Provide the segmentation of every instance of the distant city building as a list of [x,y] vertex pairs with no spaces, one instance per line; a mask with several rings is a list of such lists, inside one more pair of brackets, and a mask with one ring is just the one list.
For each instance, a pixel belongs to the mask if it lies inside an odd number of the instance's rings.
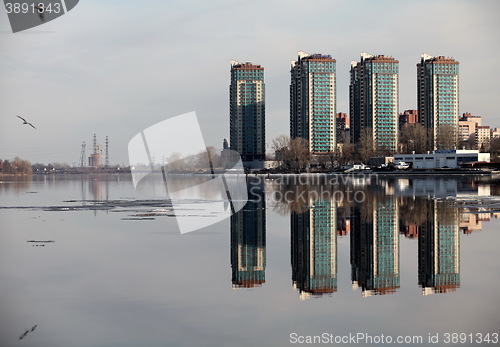
[[459,218],[457,209],[445,205],[441,202],[436,200],[427,200],[427,216],[426,221],[421,227],[421,231],[418,238],[418,262],[419,283],[422,288],[422,294],[425,295],[436,293],[445,293],[455,291],[460,285],[460,261],[459,263],[460,251]]
[[399,262],[399,221],[397,200],[391,195],[379,200],[373,196],[373,209],[367,210],[353,206],[351,232],[351,274],[353,289],[361,288],[363,297],[374,295],[393,294],[400,285]]
[[335,124],[336,108],[336,60],[329,55],[317,54],[310,54],[300,51],[298,55],[298,60],[291,63],[290,108],[290,139],[301,137],[308,141],[310,153],[317,154],[332,152],[336,150],[336,128]]
[[231,150],[236,151],[241,155],[243,161],[265,160],[265,96],[264,69],[262,66],[253,64],[249,62],[243,63],[231,61],[230,109],[230,142]]
[[476,129],[475,133],[476,145],[479,151],[484,152],[488,152],[490,149],[491,134],[491,130],[489,126],[477,126]]
[[417,64],[417,77],[418,111],[422,125],[428,130],[428,146],[430,150],[438,149],[445,150],[456,149],[458,134],[459,102],[459,62],[453,59],[442,56],[434,57],[427,54],[422,54],[420,63]]
[[459,141],[467,141],[471,135],[475,135],[477,126],[481,126],[482,121],[480,116],[473,116],[469,113],[464,113],[462,117],[460,117],[458,122],[459,126],[459,130],[458,135]]
[[491,139],[495,138],[496,137],[500,137],[500,128],[495,128],[491,130]]
[[390,151],[396,151],[398,142],[398,134],[399,120],[398,115],[399,71],[399,62],[392,57],[381,55],[374,56],[366,53],[361,53],[360,62],[352,61],[350,73],[350,112],[352,119],[351,125],[353,129],[353,141],[359,144],[363,131],[369,130],[375,149]]
[[349,143],[350,141],[350,117],[345,113],[337,113],[336,116],[336,139],[337,143]]
[[399,114],[399,129],[401,129],[406,125],[416,124],[419,123],[418,111],[416,110],[405,110],[403,113]]
[[291,212],[291,244],[292,280],[295,288],[300,291],[300,299],[306,299],[312,295],[318,295],[329,294],[337,291],[337,240],[336,215],[335,200],[321,199],[314,202],[314,206],[301,213]]
[[223,149],[227,149],[231,148],[229,146],[229,142],[227,138],[224,138],[223,141]]
[[[247,203],[244,208],[231,215],[230,219],[231,225],[231,255],[232,283],[234,288],[249,288],[262,285],[265,281],[266,251],[266,224],[265,193],[262,183],[258,188],[252,190],[252,198]],[[258,186],[252,184],[252,188]]]

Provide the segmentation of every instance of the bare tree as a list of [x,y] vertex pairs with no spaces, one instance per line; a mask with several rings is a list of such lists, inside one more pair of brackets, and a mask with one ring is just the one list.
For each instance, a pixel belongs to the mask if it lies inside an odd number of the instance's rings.
[[411,153],[415,150],[415,153],[424,153],[427,149],[427,133],[425,128],[420,124],[407,124],[401,129],[399,138],[400,148],[401,153]]
[[436,139],[435,146],[437,150],[449,150],[456,149],[457,141],[458,130],[456,126],[451,124],[441,124],[435,129],[436,133]]
[[500,137],[495,137],[491,139],[490,146],[491,159],[494,160],[499,160],[500,156]]
[[476,142],[475,134],[471,134],[467,139],[459,141],[458,149],[463,149],[472,150],[477,149]]
[[359,158],[362,162],[367,163],[370,157],[372,157],[375,155],[374,144],[373,138],[372,129],[368,128],[364,128],[361,132],[360,141],[358,144],[358,154]]
[[295,170],[303,170],[307,168],[309,164],[310,160],[310,156],[308,142],[303,138],[297,137],[299,138],[292,139],[289,146],[290,156],[292,164],[292,168]]

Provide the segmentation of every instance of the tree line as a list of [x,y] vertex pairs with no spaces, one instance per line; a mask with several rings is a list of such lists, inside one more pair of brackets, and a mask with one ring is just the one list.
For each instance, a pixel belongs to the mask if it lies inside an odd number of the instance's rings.
[[373,157],[391,156],[397,153],[425,153],[433,150],[434,146],[438,149],[460,149],[479,150],[483,152],[491,152],[491,161],[500,160],[500,137],[494,137],[486,147],[477,148],[475,134],[465,141],[457,141],[457,129],[450,125],[441,125],[434,137],[433,130],[427,130],[422,124],[407,124],[400,129],[397,147],[397,151],[391,151],[384,148],[377,148],[374,144],[372,129],[366,128],[361,131],[359,143],[338,143],[336,151],[313,155],[309,151],[308,141],[302,138],[291,139],[285,135],[281,135],[273,140],[274,158],[279,164],[280,168],[292,172],[300,172],[312,167],[320,169],[333,169],[348,164],[361,162],[366,163]]
[[32,167],[30,161],[23,160],[17,157],[12,160],[0,160],[0,174],[10,174],[21,175],[32,174]]

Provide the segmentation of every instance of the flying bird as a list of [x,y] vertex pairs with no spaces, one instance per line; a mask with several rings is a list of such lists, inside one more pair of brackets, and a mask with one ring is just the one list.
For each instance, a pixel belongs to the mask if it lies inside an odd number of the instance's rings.
[[36,6],[34,6],[34,9],[38,9],[37,10],[38,15],[43,22],[45,22],[44,13],[45,13],[45,9],[44,4],[41,3]]
[[23,124],[25,124],[29,125],[35,129],[36,129],[36,127],[30,123],[25,120],[24,118],[17,115],[17,117],[21,119],[23,122]]

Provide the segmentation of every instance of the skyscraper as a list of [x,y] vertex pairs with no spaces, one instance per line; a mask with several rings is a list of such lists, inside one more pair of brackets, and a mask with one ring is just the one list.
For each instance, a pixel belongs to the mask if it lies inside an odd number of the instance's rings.
[[291,63],[290,108],[290,135],[292,139],[300,137],[307,140],[310,152],[314,154],[328,153],[336,150],[336,128],[335,124],[336,108],[336,60],[329,55],[317,54],[310,54],[300,51],[298,55],[298,60]]
[[428,130],[428,144],[429,150],[445,150],[456,149],[458,132],[459,104],[459,62],[453,59],[442,56],[434,57],[427,54],[422,54],[420,63],[417,66],[417,94],[418,112],[422,125]]
[[351,61],[350,102],[351,128],[353,128],[353,141],[357,143],[364,137],[372,141],[375,150],[396,151],[398,140],[398,124],[399,62],[392,57],[381,55],[374,56],[366,53],[361,53],[360,62]]
[[238,152],[241,156],[243,161],[265,160],[265,96],[264,69],[262,66],[253,64],[249,62],[243,63],[231,61],[230,109],[230,145],[231,149]]

